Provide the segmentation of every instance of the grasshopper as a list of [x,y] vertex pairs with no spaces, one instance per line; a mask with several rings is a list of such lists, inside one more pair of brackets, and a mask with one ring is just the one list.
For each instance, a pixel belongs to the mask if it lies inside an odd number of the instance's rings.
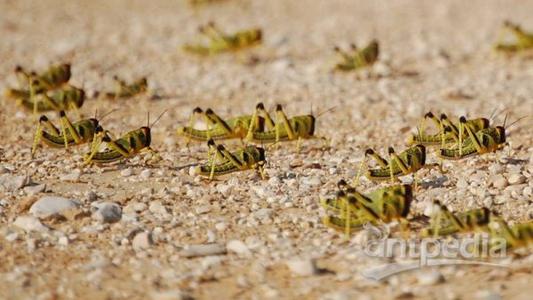
[[426,228],[422,231],[422,236],[431,236],[435,237],[440,236],[444,236],[456,233],[473,231],[478,230],[485,230],[491,218],[491,213],[489,209],[485,207],[477,209],[468,210],[468,211],[455,214],[451,213],[446,206],[442,205],[438,200],[434,200],[433,206],[439,209],[432,215],[430,227]]
[[6,97],[16,99],[17,104],[29,110],[33,110],[34,113],[39,112],[68,110],[72,109],[76,110],[83,105],[85,98],[85,93],[83,89],[80,89],[70,85],[65,86],[59,89],[55,89],[49,92],[36,93],[33,87],[34,84],[38,84],[38,82],[34,80],[30,85],[30,90],[8,89],[6,92]]
[[362,49],[360,49],[354,44],[351,45],[350,51],[343,51],[338,47],[334,47],[334,51],[340,55],[342,60],[341,62],[335,65],[334,70],[343,71],[350,71],[355,70],[373,65],[377,61],[379,54],[379,45],[376,40],[372,40],[367,46]]
[[[190,140],[207,141],[210,139],[217,140],[233,139],[235,138],[244,139],[247,134],[250,130],[255,131],[264,131],[265,121],[266,120],[268,124],[272,124],[272,121],[264,109],[263,103],[258,103],[255,110],[264,111],[268,117],[266,119],[260,116],[251,116],[245,115],[224,120],[215,113],[212,109],[208,109],[204,112],[201,108],[198,107],[194,109],[189,122],[189,126],[181,127],[177,130],[178,135],[185,136],[187,139],[187,144],[189,144]],[[205,122],[208,126],[208,130],[201,130],[193,128],[196,118],[199,115],[203,116]],[[251,127],[252,121],[254,125]]]
[[[127,133],[120,138],[115,140],[112,139],[108,131],[104,131],[101,141],[92,148],[90,153],[86,154],[85,159],[85,164],[96,163],[98,164],[109,163],[120,160],[124,158],[130,158],[144,150],[156,153],[150,146],[151,144],[151,127],[159,121],[159,120],[166,111],[163,111],[155,121],[151,125],[149,121],[149,114],[147,125]],[[101,152],[98,151],[102,142],[106,143],[106,149]]]
[[499,42],[494,46],[495,50],[508,53],[513,53],[533,48],[533,33],[529,33],[522,30],[520,26],[512,23],[509,21],[504,21],[502,33],[499,40],[501,40],[502,36],[505,31],[512,33],[516,39],[516,43],[501,43]]
[[383,158],[372,149],[368,148],[365,152],[365,157],[360,164],[358,173],[355,180],[355,184],[357,185],[363,166],[366,165],[366,160],[369,155],[378,163],[379,167],[367,170],[365,176],[372,181],[384,181],[390,179],[392,183],[399,177],[404,175],[413,174],[413,178],[415,183],[415,190],[417,187],[417,181],[414,173],[423,168],[438,166],[441,172],[444,172],[440,164],[426,164],[426,148],[422,145],[418,144],[409,148],[397,155],[392,147],[387,148],[391,160],[388,161]]
[[[459,142],[459,126],[450,121],[446,115],[447,114],[441,114],[439,119],[431,112],[427,112],[423,118],[421,126],[417,127],[417,134],[412,134],[409,138],[408,145],[421,144],[426,146],[441,145],[442,148],[447,144]],[[468,119],[464,125],[466,127],[470,127],[473,132],[475,132],[489,127],[490,121],[485,118]],[[434,134],[425,134],[425,121],[428,119],[432,120],[438,129],[438,132]],[[463,133],[462,138],[464,139],[467,135],[467,133]]]
[[129,98],[145,92],[147,91],[148,85],[147,78],[143,77],[132,83],[128,85],[124,80],[120,79],[115,75],[113,78],[116,84],[116,88],[114,92],[109,92],[105,94],[108,99]]
[[322,220],[325,225],[336,229],[343,230],[348,234],[351,230],[361,228],[365,223],[369,223],[383,222],[388,223],[394,220],[403,220],[407,217],[413,197],[412,189],[410,185],[396,185],[377,189],[365,195],[357,192],[355,188],[350,186],[342,179],[338,184],[339,190],[335,199],[329,199],[321,200],[321,205],[328,210],[332,210],[338,213],[338,216],[327,216]]
[[35,80],[38,83],[34,85],[37,93],[57,88],[68,82],[71,76],[71,66],[72,65],[68,64],[51,65],[47,70],[40,74],[36,74],[35,72],[29,72],[25,70],[22,66],[16,66],[14,71],[18,79],[20,85],[23,87],[27,86],[31,80]]
[[515,225],[511,227],[503,220],[499,217],[495,217],[490,223],[489,226],[489,230],[491,238],[491,242],[495,244],[497,239],[505,241],[505,248],[509,249],[513,248],[514,249],[531,245],[533,242],[533,221],[528,221],[530,222]]
[[257,28],[247,30],[239,31],[233,34],[227,34],[218,29],[214,23],[210,22],[205,26],[201,26],[199,29],[200,34],[206,36],[209,40],[208,45],[196,44],[197,45],[188,44],[184,45],[183,49],[188,52],[204,56],[214,55],[222,52],[235,51],[261,44],[262,40],[262,30]]
[[[263,112],[266,124],[270,130],[263,131],[259,130],[252,130],[255,128],[250,128],[246,136],[246,141],[250,141],[256,143],[277,143],[281,141],[297,141],[296,147],[298,152],[300,149],[301,139],[308,139],[319,138],[325,140],[325,138],[315,136],[315,128],[316,120],[322,113],[316,116],[316,117],[312,114],[307,115],[295,116],[289,119],[283,111],[282,106],[278,104],[276,107],[276,123],[274,123],[266,111]],[[256,110],[252,119],[258,115],[260,111]],[[255,124],[254,120],[252,120],[252,124]],[[325,113],[333,109],[333,108],[326,111]]]
[[247,146],[234,152],[231,152],[225,149],[224,145],[216,145],[213,139],[211,139],[207,142],[209,150],[207,163],[196,167],[196,173],[204,176],[208,176],[210,181],[215,177],[231,173],[247,170],[254,169],[258,170],[262,178],[265,179],[264,171],[263,169],[266,162],[265,155],[265,151],[263,148],[254,146]]
[[38,145],[41,141],[49,147],[58,148],[65,147],[66,149],[70,146],[80,145],[91,142],[91,152],[98,141],[99,137],[103,131],[102,127],[99,125],[99,121],[95,118],[81,120],[73,123],[69,120],[64,111],[60,111],[60,130],[44,115],[40,116],[34,139],[31,153],[33,158]]
[[456,160],[475,155],[479,155],[499,150],[506,144],[505,122],[503,126],[490,127],[474,132],[469,126],[465,126],[466,122],[466,118],[461,116],[460,121],[461,125],[460,132],[460,137],[464,128],[469,136],[465,139],[460,141],[457,147],[449,149],[441,149],[439,156],[444,159]]

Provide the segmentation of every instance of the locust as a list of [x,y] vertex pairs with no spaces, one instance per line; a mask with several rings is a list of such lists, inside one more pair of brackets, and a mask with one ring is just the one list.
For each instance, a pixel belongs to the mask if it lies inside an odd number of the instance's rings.
[[212,138],[207,143],[209,148],[208,155],[208,161],[204,164],[200,165],[195,168],[195,173],[204,176],[208,177],[210,181],[215,177],[237,172],[254,169],[258,171],[262,179],[265,179],[264,171],[263,168],[266,163],[265,152],[263,148],[250,145],[233,152],[228,151],[223,145],[217,145]]
[[[218,140],[236,139],[237,138],[243,140],[250,130],[255,131],[263,131],[265,127],[265,120],[266,119],[260,116],[256,117],[255,115],[251,116],[247,115],[240,116],[224,120],[211,109],[208,109],[204,112],[201,108],[197,107],[193,110],[188,126],[178,128],[177,133],[178,135],[186,137],[188,146],[190,140],[203,141],[208,141],[209,139]],[[202,130],[194,128],[194,125],[198,116],[202,116],[209,129]],[[256,110],[264,111],[264,105],[260,103],[256,105]],[[269,117],[266,120],[272,121]],[[251,125],[253,121],[253,127]]]
[[[296,116],[289,118],[286,115],[283,111],[282,106],[278,104],[276,107],[276,122],[274,123],[266,111],[264,116],[267,128],[271,129],[263,131],[250,129],[247,134],[245,139],[246,141],[260,144],[277,143],[284,141],[297,141],[296,148],[298,152],[300,149],[301,140],[306,139],[313,139],[318,138],[323,140],[327,140],[322,137],[317,137],[315,134],[316,119],[322,114],[332,110],[333,108],[315,116],[313,114]],[[258,112],[256,111],[253,116],[257,116]],[[254,120],[252,120],[252,124],[255,124]]]
[[14,71],[16,75],[20,85],[23,89],[28,85],[30,81],[35,80],[36,82],[35,87],[36,93],[40,93],[46,91],[61,87],[64,84],[68,82],[71,76],[71,66],[72,65],[68,64],[51,65],[47,70],[39,74],[32,71],[27,71],[21,65],[16,66]]
[[209,42],[206,44],[187,44],[182,47],[187,52],[188,52],[203,56],[207,56],[222,53],[222,52],[235,51],[255,46],[261,44],[262,40],[262,30],[257,28],[239,31],[232,34],[225,33],[218,29],[214,23],[211,22],[206,25],[199,28],[200,34],[208,38]]
[[[525,223],[518,224],[511,227],[504,220],[499,217],[495,217],[489,224],[489,232],[491,240],[491,244],[505,247],[505,249],[514,249],[528,246],[533,244],[533,221],[529,221]],[[501,245],[502,240],[505,244]]]
[[491,219],[491,213],[489,209],[485,207],[469,210],[464,212],[460,212],[456,214],[451,213],[446,206],[441,204],[438,200],[435,200],[433,204],[435,211],[431,217],[430,226],[422,230],[421,236],[431,236],[435,237],[480,230],[485,231]]
[[377,189],[365,195],[357,192],[355,188],[349,185],[342,179],[338,184],[339,190],[336,198],[321,200],[321,205],[327,210],[336,212],[338,216],[328,216],[323,219],[323,223],[327,226],[340,230],[344,230],[348,236],[350,230],[362,228],[363,224],[381,222],[388,223],[394,220],[405,220],[409,212],[411,203],[413,198],[413,193],[411,185],[395,185]]
[[457,147],[446,149],[441,149],[439,155],[442,159],[457,160],[471,156],[494,152],[502,148],[506,143],[506,138],[505,121],[503,126],[490,127],[474,132],[470,127],[465,125],[467,121],[465,117],[461,117],[460,120],[461,127],[459,131],[466,130],[468,137],[458,143]]
[[502,34],[500,34],[499,40],[501,40],[504,32],[509,32],[515,37],[516,41],[515,43],[507,43],[497,42],[494,47],[494,50],[507,53],[514,53],[525,50],[532,49],[533,47],[533,32],[526,32],[518,25],[514,24],[509,21],[505,21],[503,24]]
[[[156,153],[151,147],[151,127],[157,123],[166,111],[163,111],[155,121],[151,125],[148,117],[147,125],[127,133],[120,138],[113,140],[110,135],[109,131],[104,131],[101,141],[93,147],[91,152],[85,155],[85,164],[95,163],[100,164],[110,163],[134,156],[142,151],[148,151],[152,153]],[[102,151],[99,151],[101,143],[105,143],[107,148]]]
[[351,44],[351,49],[347,51],[344,51],[338,47],[334,47],[334,51],[341,56],[341,62],[335,65],[334,70],[341,71],[350,71],[359,69],[373,65],[377,61],[379,54],[379,44],[376,40],[372,40],[365,48],[359,49],[355,44]]
[[85,98],[85,93],[83,89],[80,89],[71,85],[66,85],[60,88],[55,89],[48,92],[36,93],[33,88],[33,84],[38,84],[37,80],[30,84],[30,90],[8,89],[5,94],[9,98],[15,99],[17,104],[22,107],[35,113],[37,112],[69,110],[76,110],[83,105]]
[[[421,126],[417,127],[417,133],[410,136],[408,140],[408,145],[419,144],[426,146],[430,146],[439,145],[443,147],[448,144],[453,143],[459,143],[459,127],[461,126],[450,121],[446,114],[441,114],[439,119],[431,112],[427,112],[423,118]],[[485,118],[476,118],[467,120],[464,126],[469,128],[474,132],[488,128],[490,123],[489,119]],[[432,120],[438,130],[437,133],[431,134],[426,133],[425,123],[427,119]],[[463,131],[462,139],[466,138],[467,133]]]
[[91,151],[93,150],[103,132],[103,128],[101,127],[97,118],[84,119],[73,123],[69,120],[64,111],[60,111],[60,130],[44,115],[40,117],[35,134],[31,153],[33,157],[40,142],[42,142],[50,147],[59,148],[73,146],[91,142]]
[[137,80],[130,84],[126,83],[125,81],[121,79],[114,75],[113,80],[115,81],[116,87],[114,92],[109,92],[105,94],[108,99],[129,98],[133,97],[139,94],[145,93],[148,89],[148,85],[147,78],[143,77]]
[[368,148],[365,152],[365,158],[360,162],[359,170],[354,182],[356,186],[357,184],[362,170],[365,165],[368,156],[372,157],[377,163],[379,167],[367,169],[365,176],[372,181],[380,181],[391,180],[391,182],[395,182],[398,177],[406,175],[413,174],[413,178],[415,183],[415,189],[417,186],[417,182],[415,174],[419,169],[437,166],[442,173],[445,173],[440,164],[426,164],[426,148],[422,145],[418,144],[408,148],[397,155],[392,147],[387,148],[390,158],[389,162],[383,158],[372,149]]

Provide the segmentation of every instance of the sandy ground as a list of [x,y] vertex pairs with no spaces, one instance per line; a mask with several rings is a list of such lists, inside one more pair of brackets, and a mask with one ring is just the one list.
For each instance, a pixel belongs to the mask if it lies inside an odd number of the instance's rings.
[[[361,277],[361,271],[380,262],[361,253],[358,236],[348,241],[340,234],[323,226],[319,218],[325,214],[318,204],[319,197],[333,194],[339,178],[352,178],[367,146],[384,153],[389,145],[402,150],[407,136],[427,110],[452,116],[487,117],[495,110],[507,109],[511,120],[533,113],[533,62],[527,55],[505,58],[490,51],[502,21],[508,18],[532,30],[533,1],[265,1],[237,0],[193,10],[182,1],[87,1],[7,1],[0,1],[0,90],[16,84],[12,71],[16,64],[39,70],[56,61],[73,63],[72,83],[84,87],[90,94],[111,88],[113,74],[130,80],[148,75],[151,92],[159,97],[142,96],[123,101],[88,100],[81,110],[88,117],[98,108],[100,112],[119,109],[102,121],[105,127],[118,135],[145,124],[147,111],[155,115],[169,109],[153,130],[153,145],[163,160],[148,165],[146,155],[103,167],[82,167],[81,158],[87,148],[64,150],[41,148],[33,161],[29,155],[35,123],[32,116],[4,98],[0,116],[0,165],[6,180],[28,176],[33,182],[47,186],[35,196],[32,188],[0,189],[0,299],[135,299],[218,298],[425,299],[527,299],[531,290],[533,256],[527,251],[509,258],[510,267],[503,269],[479,266],[453,266],[409,272],[378,283]],[[199,143],[188,149],[174,131],[186,122],[194,106],[211,107],[224,117],[250,113],[259,100],[270,109],[280,102],[290,116],[338,107],[318,119],[317,134],[332,138],[332,149],[322,150],[319,141],[306,141],[300,154],[291,143],[268,152],[267,181],[248,171],[210,182],[189,175],[189,165],[206,160],[206,145]],[[450,171],[444,175],[435,170],[421,170],[422,183],[410,215],[419,217],[430,202],[437,198],[457,212],[486,205],[514,224],[532,219],[533,134],[530,117],[511,129],[509,144],[502,152],[445,164]],[[200,59],[177,50],[183,43],[195,40],[196,28],[212,20],[229,31],[258,26],[264,30],[264,46],[241,53]],[[383,75],[381,79],[359,79],[353,74],[333,74],[328,71],[334,63],[333,46],[363,45],[374,37],[382,43],[382,59],[373,72]],[[32,202],[44,196],[61,196],[81,202],[77,216],[65,219],[47,218],[40,221],[52,230],[25,232],[13,224],[18,217],[26,215]],[[182,252],[191,245],[210,243],[228,244],[228,254],[188,258]],[[120,222],[103,224],[94,218],[96,204],[113,201],[123,210]],[[318,271],[302,278],[288,268],[286,262],[315,260]],[[505,184],[497,189],[492,182],[503,175]],[[361,191],[377,186],[363,179]],[[153,241],[143,240],[137,232],[147,232]],[[523,178],[517,182],[508,182],[513,175]],[[494,119],[501,125],[504,112]],[[230,149],[240,146],[234,142],[227,144]],[[432,150],[427,159],[436,161]]]

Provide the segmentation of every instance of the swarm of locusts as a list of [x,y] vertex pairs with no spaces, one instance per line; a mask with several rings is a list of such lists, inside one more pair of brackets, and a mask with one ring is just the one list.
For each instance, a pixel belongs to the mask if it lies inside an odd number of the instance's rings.
[[[335,197],[319,201],[329,214],[322,221],[327,226],[349,233],[361,229],[366,224],[384,224],[396,221],[400,223],[402,232],[409,228],[410,208],[418,188],[417,172],[422,169],[436,167],[443,173],[442,160],[460,160],[501,150],[506,145],[506,141],[507,117],[501,126],[495,126],[486,118],[467,119],[464,115],[454,122],[445,114],[438,116],[429,111],[424,116],[413,134],[408,137],[406,148],[399,152],[392,147],[387,148],[388,158],[380,156],[381,149],[365,149],[352,185],[343,180],[339,181]],[[54,148],[67,148],[87,144],[88,149],[84,157],[84,164],[107,164],[133,157],[142,152],[157,154],[151,147],[152,141],[151,128],[164,115],[164,111],[152,124],[148,115],[147,125],[138,127],[117,138],[100,123],[106,115],[71,121],[67,115],[67,110],[79,111],[85,100],[85,91],[70,84],[71,64],[58,64],[40,72],[29,71],[18,65],[14,71],[19,87],[6,89],[6,97],[15,100],[16,104],[35,113],[51,111],[59,112],[59,118],[56,125],[43,114],[38,119],[31,150],[32,159],[41,143]],[[210,181],[231,173],[255,170],[263,180],[267,177],[264,170],[267,163],[268,153],[285,142],[295,142],[297,152],[301,149],[302,141],[313,139],[328,140],[316,134],[317,120],[321,114],[312,114],[291,116],[286,114],[281,105],[276,105],[274,114],[269,113],[261,101],[249,114],[225,118],[221,117],[211,108],[204,109],[197,107],[193,109],[188,124],[177,129],[177,135],[183,139],[187,147],[193,141],[207,144],[207,158],[194,168],[195,173],[206,178]],[[433,213],[428,226],[421,231],[421,235],[436,237],[475,231],[487,232],[493,239],[504,239],[509,247],[515,248],[528,245],[533,241],[533,222],[510,226],[492,211],[485,207],[454,213],[435,199]],[[204,56],[239,50],[258,45],[262,42],[263,35],[261,29],[244,30],[231,34],[222,32],[212,22],[199,28],[200,33],[208,39],[207,44],[188,44],[182,47],[187,52]],[[334,66],[333,70],[350,71],[370,66],[377,61],[379,53],[379,43],[374,39],[369,45],[361,49],[352,44],[350,52],[335,48],[342,60]],[[102,96],[111,100],[127,99],[148,92],[148,81],[145,76],[129,84],[115,76],[115,88]],[[533,47],[533,35],[523,32],[518,26],[505,21],[504,27],[515,35],[518,41],[514,44],[496,44],[495,49],[507,52],[515,52]],[[357,190],[360,178],[363,174],[369,181],[380,182],[391,181],[389,185],[364,193]],[[430,148],[435,148],[439,163],[426,163]],[[229,149],[220,142],[239,139],[242,146]],[[413,184],[398,184],[399,177],[413,175]],[[207,128],[199,129],[195,126],[198,120],[203,121]],[[367,158],[376,162],[372,167],[368,165]],[[427,122],[434,124],[433,129],[428,129]]]

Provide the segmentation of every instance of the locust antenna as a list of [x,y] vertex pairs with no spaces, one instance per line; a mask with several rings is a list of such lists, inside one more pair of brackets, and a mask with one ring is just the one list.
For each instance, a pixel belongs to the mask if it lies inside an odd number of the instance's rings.
[[161,118],[168,110],[169,109],[165,109],[156,119],[153,123],[151,123],[149,127],[151,128],[152,127],[158,122]]

